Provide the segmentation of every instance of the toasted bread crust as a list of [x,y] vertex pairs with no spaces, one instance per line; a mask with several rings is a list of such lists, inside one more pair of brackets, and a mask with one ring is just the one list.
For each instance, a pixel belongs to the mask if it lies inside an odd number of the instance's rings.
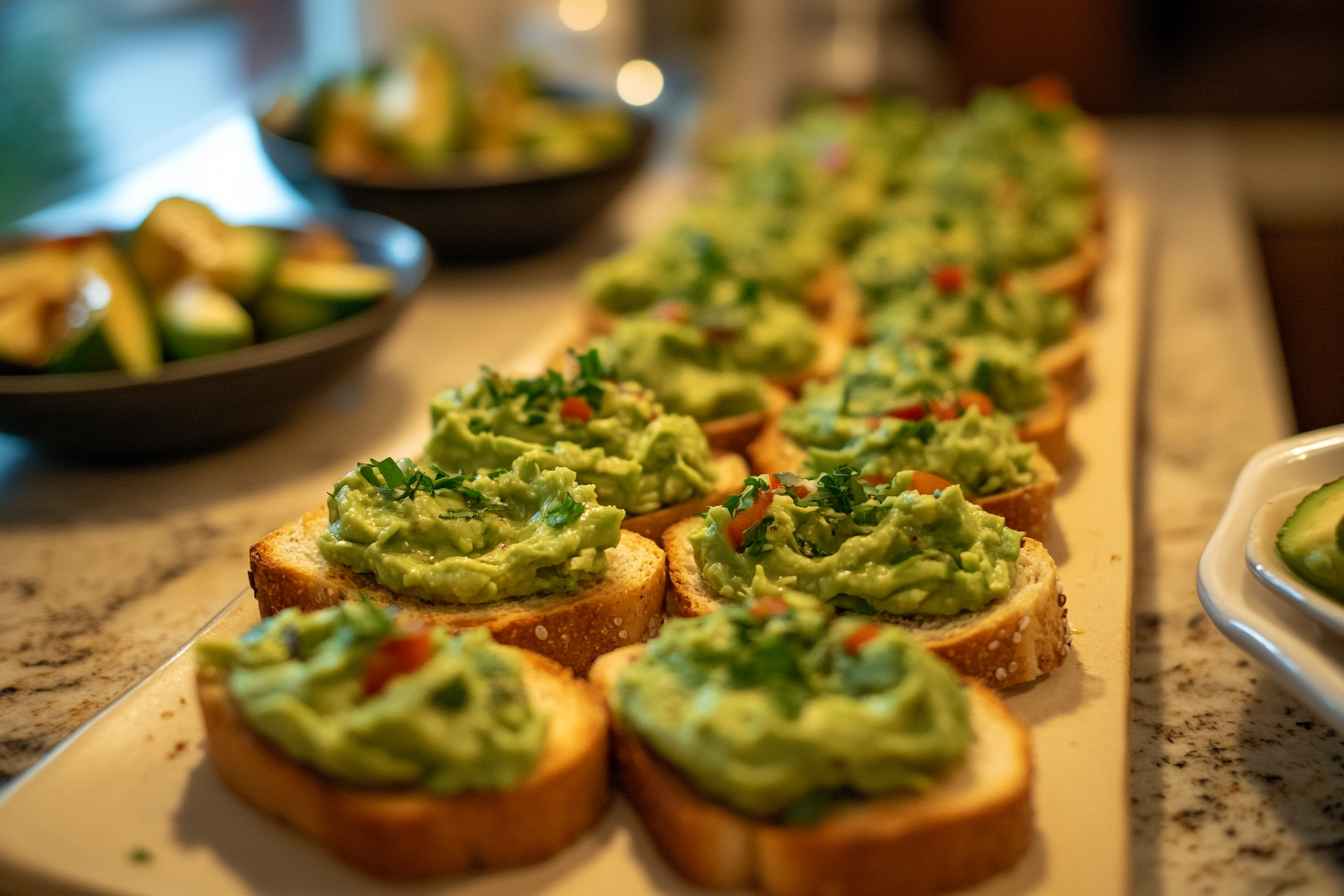
[[326,561],[316,549],[316,538],[326,523],[325,511],[312,511],[294,523],[276,530],[251,547],[249,576],[262,616],[269,616],[291,606],[310,611],[363,595],[378,603],[395,605],[411,618],[452,629],[483,626],[491,632],[496,641],[540,653],[582,674],[596,657],[615,648],[652,637],[661,623],[665,581],[664,553],[653,540],[624,529],[619,544],[607,553],[608,570],[604,577],[575,595],[547,595],[480,605],[439,604],[392,592],[372,577]]
[[681,520],[694,515],[713,505],[721,503],[730,495],[740,489],[742,483],[748,472],[745,460],[738,454],[724,453],[715,457],[715,466],[718,474],[715,488],[705,495],[647,513],[626,517],[622,527],[657,542],[669,526]]
[[[1032,767],[1027,731],[989,691],[973,683],[968,685],[980,748],[973,747],[962,770],[924,795],[869,800],[858,806],[838,811],[818,824],[787,827],[759,822],[726,809],[698,794],[675,769],[655,755],[636,734],[614,719],[613,742],[620,782],[665,857],[694,884],[714,888],[757,888],[778,896],[813,894],[927,894],[969,885],[1011,866],[1027,851],[1032,835],[1030,794]],[[622,670],[643,648],[632,646],[598,661],[592,679],[605,690],[611,689]]]
[[702,422],[701,426],[713,450],[720,452],[740,452],[791,402],[791,394],[770,384],[766,389],[764,410]]
[[198,669],[197,689],[206,731],[206,749],[214,768],[227,785],[249,803],[291,825],[353,865],[381,878],[404,879],[537,863],[561,850],[599,820],[608,801],[607,714],[604,701],[587,683],[576,679],[565,668],[533,653],[524,656],[524,678],[530,692],[554,709],[545,750],[533,772],[512,790],[438,797],[424,792],[366,789],[336,782],[289,758],[250,729],[215,669]]
[[818,328],[818,348],[814,360],[807,368],[789,376],[771,379],[775,384],[795,394],[809,381],[830,379],[839,373],[845,354],[858,336],[861,307],[859,296],[851,286],[845,268],[836,265],[821,283],[829,292],[826,315]]
[[1086,329],[1081,325],[1077,325],[1069,337],[1061,342],[1043,349],[1038,356],[1041,368],[1052,380],[1072,392],[1077,390],[1081,385],[1086,372],[1086,364],[1090,343],[1090,339]]
[[1105,257],[1105,240],[1101,233],[1096,231],[1088,233],[1071,254],[1059,260],[1040,267],[1021,272],[1026,277],[1042,292],[1067,295],[1080,311],[1090,310],[1092,303],[1092,288],[1095,276]]
[[1071,398],[1069,391],[1058,383],[1052,381],[1049,385],[1049,394],[1045,404],[1028,414],[1019,429],[1019,437],[1024,441],[1034,442],[1045,457],[1056,469],[1065,466],[1072,457],[1067,432],[1067,428]]
[[[901,617],[882,614],[885,620],[909,629],[932,651],[954,666],[961,674],[997,688],[1010,687],[1035,680],[1057,669],[1068,656],[1071,643],[1065,596],[1059,590],[1055,564],[1039,541],[1024,539],[1012,594],[977,612],[950,617]],[[721,604],[703,579],[689,537],[700,520],[688,519],[668,529],[664,536],[670,583],[666,600],[668,616],[689,617],[710,613]]]
[[[1035,480],[1027,485],[1010,491],[984,496],[969,496],[971,500],[987,510],[1005,518],[1006,524],[1038,540],[1043,540],[1047,529],[1055,492],[1059,481],[1059,473],[1039,449],[1031,461]],[[783,432],[777,424],[772,423],[747,447],[746,452],[752,471],[760,474],[800,470],[805,458],[804,450]]]

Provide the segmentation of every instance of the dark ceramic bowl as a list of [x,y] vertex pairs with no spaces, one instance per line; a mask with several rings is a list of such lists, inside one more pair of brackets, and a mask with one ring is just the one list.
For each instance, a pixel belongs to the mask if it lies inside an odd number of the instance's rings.
[[329,186],[345,205],[398,219],[424,234],[440,260],[475,261],[519,257],[559,244],[596,220],[645,163],[653,143],[654,127],[649,118],[631,112],[632,138],[626,152],[588,167],[555,171],[526,169],[510,176],[492,176],[467,170],[428,178],[398,177],[355,179],[328,174],[317,169],[310,145],[275,133],[256,120],[261,145],[274,168],[299,191],[311,196]]
[[397,275],[393,296],[353,316],[309,332],[199,359],[167,361],[158,376],[138,381],[120,372],[0,375],[0,431],[22,437],[51,452],[75,457],[130,460],[200,451],[256,434],[278,423],[299,404],[358,364],[394,324],[425,277],[430,261],[428,248],[419,233],[395,221],[358,211],[325,216],[322,222],[337,229],[356,246],[361,260],[393,269]]

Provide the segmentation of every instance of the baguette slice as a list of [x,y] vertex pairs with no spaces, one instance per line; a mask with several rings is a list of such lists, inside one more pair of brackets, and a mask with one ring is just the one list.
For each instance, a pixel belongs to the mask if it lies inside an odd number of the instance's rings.
[[1086,372],[1086,364],[1090,346],[1090,338],[1087,330],[1081,324],[1075,326],[1074,330],[1065,340],[1041,350],[1038,359],[1040,366],[1049,378],[1070,391],[1077,391],[1080,387]]
[[[878,614],[881,618],[910,630],[924,645],[966,676],[1000,689],[1033,681],[1060,667],[1072,646],[1065,597],[1060,590],[1054,561],[1038,540],[1025,538],[1018,561],[1013,592],[981,610],[950,616],[901,616]],[[703,616],[721,605],[701,575],[689,537],[699,520],[689,519],[670,528],[663,536],[668,558],[670,584],[667,597],[667,614],[675,617]]]
[[378,604],[398,606],[410,619],[455,630],[479,626],[487,628],[498,642],[540,653],[582,674],[596,657],[619,646],[651,638],[661,624],[665,582],[664,553],[652,540],[624,529],[619,544],[607,552],[607,572],[601,579],[574,595],[543,595],[479,605],[434,603],[391,591],[370,576],[327,561],[318,550],[317,537],[328,523],[325,511],[308,512],[296,522],[273,531],[250,549],[249,579],[263,617],[293,606],[308,612],[364,595]]
[[748,474],[747,466],[741,455],[726,453],[715,456],[717,479],[714,489],[707,494],[654,511],[627,517],[623,524],[624,528],[657,542],[669,526],[681,520],[699,513],[709,507],[721,503],[741,488],[743,481]]
[[1105,256],[1105,240],[1101,233],[1095,231],[1088,234],[1070,255],[1052,263],[1022,272],[1042,292],[1065,294],[1072,300],[1079,311],[1088,311],[1092,306],[1092,288],[1095,276]]
[[600,819],[609,798],[606,702],[589,685],[552,660],[522,651],[525,689],[549,719],[545,749],[532,773],[511,790],[438,796],[421,791],[360,788],[335,781],[289,758],[249,728],[216,669],[201,667],[197,673],[197,690],[205,725],[207,754],[225,784],[253,806],[286,822],[354,866],[381,878],[404,879],[531,864],[546,859],[571,843]]
[[765,408],[761,410],[702,422],[701,426],[713,450],[721,452],[740,452],[767,427],[793,399],[789,393],[773,385],[767,385],[765,395]]
[[812,363],[806,368],[792,375],[772,379],[773,383],[796,394],[807,381],[832,379],[840,371],[844,356],[860,334],[861,300],[849,281],[843,266],[837,266],[825,282],[828,291],[827,313],[818,326],[818,348]]
[[[968,496],[972,501],[991,513],[1004,517],[1006,524],[1038,540],[1043,540],[1047,531],[1053,500],[1059,481],[1059,473],[1039,449],[1032,455],[1031,468],[1035,476],[1034,481],[1017,489],[984,496]],[[753,472],[763,474],[801,469],[806,452],[773,422],[745,449]]]
[[[935,893],[970,885],[1014,865],[1026,851],[1032,838],[1031,781],[1033,772],[1028,732],[990,691],[972,682],[968,687],[975,738],[962,764],[927,793],[866,800],[862,804],[838,810],[819,823],[805,826],[777,826],[742,816],[701,796],[674,768],[656,756],[637,735],[616,721],[612,733],[620,782],[664,856],[693,884],[720,889],[759,889],[775,896],[804,896],[808,894],[849,894],[855,896]],[[636,644],[599,659],[590,678],[609,694],[621,672],[644,648]]]
[[1049,393],[1046,403],[1028,414],[1019,429],[1019,437],[1024,441],[1033,442],[1049,462],[1056,468],[1064,467],[1072,457],[1067,435],[1067,427],[1071,397],[1069,391],[1058,383],[1052,381],[1049,385]]

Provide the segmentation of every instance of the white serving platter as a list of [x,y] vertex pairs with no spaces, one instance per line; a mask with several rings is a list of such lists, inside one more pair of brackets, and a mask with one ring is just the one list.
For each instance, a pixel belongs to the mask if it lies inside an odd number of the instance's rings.
[[1301,498],[1313,489],[1344,474],[1344,425],[1297,436],[1271,445],[1255,455],[1241,471],[1219,523],[1202,554],[1197,573],[1197,587],[1202,604],[1213,622],[1228,638],[1265,665],[1277,680],[1337,727],[1344,728],[1344,607],[1293,576],[1274,550],[1274,535]]
[[[692,893],[660,857],[628,805],[618,799],[601,824],[561,855],[531,869],[389,887],[347,868],[301,837],[243,804],[217,780],[204,758],[189,646],[93,719],[0,794],[0,887],[28,894],[111,893],[217,896],[247,893],[377,893],[499,896],[503,894]],[[1147,223],[1141,202],[1121,190],[1107,213],[1110,257],[1098,284],[1087,388],[1069,423],[1076,458],[1066,472],[1055,504],[1057,527],[1046,543],[1059,564],[1075,634],[1072,657],[1049,678],[1006,695],[1010,706],[1031,728],[1036,770],[1034,794],[1037,833],[1026,857],[1013,869],[968,892],[979,894],[1084,893],[1111,896],[1129,892],[1128,706],[1130,685],[1133,461],[1141,304],[1145,296]],[[201,634],[232,637],[257,621],[256,605],[246,591],[231,602]],[[574,320],[559,319],[553,332],[522,356],[522,367],[552,356],[558,333],[568,332]]]

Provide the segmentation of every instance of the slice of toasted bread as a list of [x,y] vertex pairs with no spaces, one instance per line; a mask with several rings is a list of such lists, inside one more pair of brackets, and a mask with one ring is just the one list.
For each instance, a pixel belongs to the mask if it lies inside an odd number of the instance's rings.
[[318,550],[317,538],[327,524],[326,511],[313,511],[268,535],[250,549],[249,579],[263,617],[292,606],[310,611],[363,595],[379,604],[394,605],[410,618],[451,629],[484,626],[498,642],[538,652],[582,674],[601,653],[652,637],[661,623],[665,581],[664,553],[652,540],[624,529],[619,544],[607,552],[607,572],[602,578],[575,594],[542,595],[478,605],[435,603],[394,592],[379,584],[373,577],[327,561]]
[[[620,783],[666,859],[694,884],[718,889],[758,889],[775,896],[814,894],[931,894],[969,885],[1010,867],[1026,852],[1032,837],[1030,740],[1025,729],[992,693],[973,682],[968,684],[974,740],[960,765],[926,793],[869,799],[835,811],[815,825],[779,826],[745,817],[702,796],[674,768],[655,755],[636,733],[615,722],[613,738]],[[623,669],[639,655],[643,645],[625,648],[598,660],[590,678],[609,694]]]
[[1069,391],[1053,380],[1050,385],[1046,403],[1028,414],[1019,429],[1019,437],[1024,441],[1034,442],[1049,462],[1057,468],[1065,466],[1072,456],[1067,436],[1067,427],[1071,398]]
[[[1059,589],[1054,561],[1039,541],[1024,538],[1012,593],[979,611],[950,616],[879,616],[908,629],[930,649],[956,668],[962,674],[998,688],[1027,683],[1052,672],[1066,659],[1071,643],[1065,598]],[[689,519],[670,528],[664,536],[669,568],[668,615],[681,617],[706,615],[721,604],[702,578],[689,537],[699,520]]]
[[218,670],[206,667],[198,669],[197,690],[206,731],[206,751],[223,782],[246,801],[289,824],[351,864],[381,878],[404,879],[537,863],[563,849],[599,820],[608,802],[607,710],[601,695],[558,663],[521,650],[525,686],[532,701],[549,717],[545,748],[534,770],[511,790],[438,796],[423,791],[361,788],[337,782],[293,760],[255,733],[242,717]]
[[1081,312],[1091,309],[1092,286],[1097,272],[1105,256],[1105,240],[1100,232],[1093,231],[1087,234],[1071,254],[1053,263],[1021,272],[1042,292],[1067,295]]
[[1091,340],[1086,329],[1079,323],[1067,339],[1043,349],[1038,356],[1039,364],[1048,377],[1071,391],[1078,391],[1086,372],[1086,362]]
[[767,426],[779,415],[792,399],[789,393],[773,385],[767,385],[765,393],[765,408],[761,410],[702,422],[701,426],[713,450],[720,452],[741,452]]
[[746,463],[740,455],[728,453],[715,456],[717,478],[715,488],[707,494],[654,511],[626,517],[623,527],[655,541],[660,539],[664,531],[671,525],[681,520],[699,513],[709,507],[723,502],[727,497],[740,489],[743,481],[748,474]]
[[832,379],[841,369],[844,356],[860,334],[861,301],[856,290],[852,286],[843,266],[837,266],[838,274],[833,274],[828,278],[827,287],[830,291],[826,315],[818,326],[818,348],[811,364],[803,370],[789,376],[772,378],[773,383],[796,394],[807,381]]
[[[991,495],[967,497],[983,508],[1004,518],[1007,525],[1039,540],[1044,538],[1059,478],[1057,470],[1038,447],[1031,461],[1031,468],[1035,476],[1034,482],[1016,489]],[[774,423],[770,423],[747,447],[746,451],[751,471],[761,474],[801,470],[805,459],[805,451]]]

